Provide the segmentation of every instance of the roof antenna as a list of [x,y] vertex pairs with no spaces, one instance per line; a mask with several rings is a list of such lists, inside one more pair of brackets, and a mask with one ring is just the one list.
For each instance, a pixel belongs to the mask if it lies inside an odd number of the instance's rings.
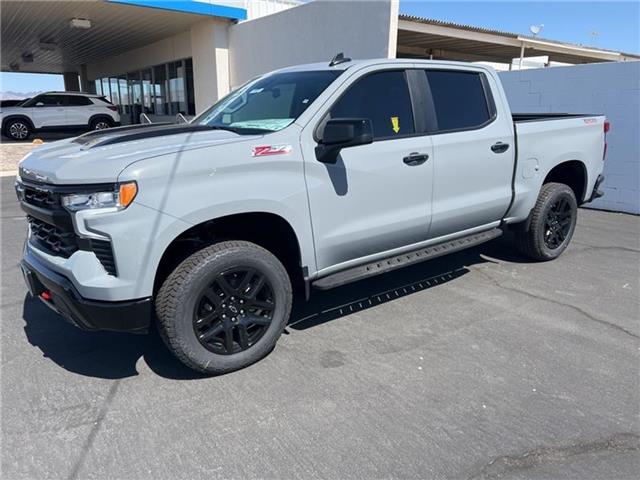
[[330,67],[343,63],[348,62],[352,61],[351,60],[351,59],[343,56],[345,55],[341,52],[336,55],[333,58],[329,64]]

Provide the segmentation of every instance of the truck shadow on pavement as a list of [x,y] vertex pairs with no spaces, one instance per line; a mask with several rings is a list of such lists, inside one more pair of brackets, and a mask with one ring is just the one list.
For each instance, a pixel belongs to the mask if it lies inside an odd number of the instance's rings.
[[[155,374],[166,378],[184,380],[206,378],[184,366],[166,349],[155,327],[148,335],[140,335],[110,332],[85,332],[69,324],[40,301],[27,295],[24,301],[23,317],[26,323],[24,329],[29,342],[42,351],[43,355],[68,371],[86,376],[110,379],[120,379],[138,375],[137,365],[141,358]],[[489,262],[493,258],[503,261],[521,262],[526,261],[512,253],[512,247],[501,238],[484,245],[327,291],[312,290],[310,302],[305,302],[299,293],[285,335],[291,330],[303,331],[324,323],[424,290],[455,280],[469,272],[468,266]]]

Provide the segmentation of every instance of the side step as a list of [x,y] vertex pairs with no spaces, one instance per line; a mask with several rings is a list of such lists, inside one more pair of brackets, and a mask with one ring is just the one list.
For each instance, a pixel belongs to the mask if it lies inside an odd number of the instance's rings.
[[503,234],[502,229],[496,228],[491,230],[472,234],[467,236],[397,255],[366,264],[347,269],[319,279],[312,283],[314,287],[323,290],[330,289],[373,276],[384,273],[438,257],[461,250],[475,246],[499,237]]

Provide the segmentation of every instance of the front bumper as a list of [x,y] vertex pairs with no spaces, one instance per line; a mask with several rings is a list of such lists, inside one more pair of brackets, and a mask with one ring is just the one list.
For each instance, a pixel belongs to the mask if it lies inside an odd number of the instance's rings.
[[31,295],[37,297],[71,323],[84,330],[98,330],[121,331],[136,333],[147,333],[150,324],[152,311],[152,303],[151,298],[112,302],[91,300],[83,298],[69,280],[60,274],[41,267],[37,269],[25,260],[21,260],[21,268]]

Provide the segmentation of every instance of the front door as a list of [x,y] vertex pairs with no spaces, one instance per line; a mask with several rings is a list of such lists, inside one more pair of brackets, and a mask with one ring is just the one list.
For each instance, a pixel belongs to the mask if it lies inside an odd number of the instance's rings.
[[59,127],[63,127],[67,125],[66,110],[65,103],[63,95],[48,95],[44,94],[35,98],[33,102],[32,113],[33,123],[36,128]]
[[[412,106],[405,71],[395,69],[370,73],[353,80],[344,94],[331,100],[332,105],[328,111],[320,112],[321,118],[367,118],[373,123],[374,143],[342,149],[335,164],[318,163],[314,151],[315,143],[304,141],[305,172],[310,204],[318,270],[324,273],[366,260],[370,256],[422,241],[428,238],[430,220],[433,165],[430,159],[433,154],[430,136],[417,136]],[[317,120],[306,128],[316,128]]]

